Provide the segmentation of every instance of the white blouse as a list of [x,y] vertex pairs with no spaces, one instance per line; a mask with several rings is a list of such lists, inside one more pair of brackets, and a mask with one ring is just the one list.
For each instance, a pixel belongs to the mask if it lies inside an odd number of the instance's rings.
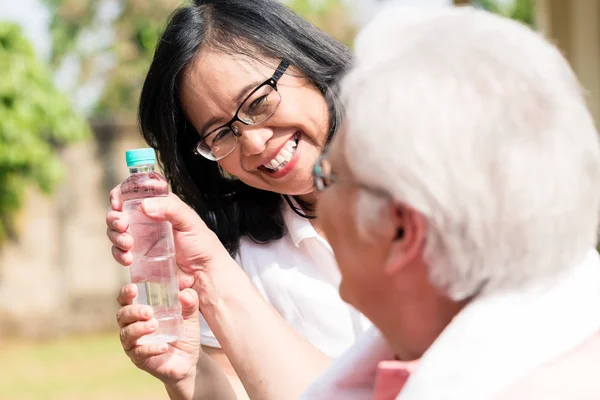
[[[296,215],[286,203],[283,213],[287,232],[281,239],[265,244],[258,244],[246,237],[242,238],[237,260],[257,289],[292,327],[316,347],[330,357],[337,357],[353,344],[358,336],[371,326],[370,322],[351,306],[341,300],[338,291],[340,276],[331,247],[315,230],[308,220]],[[206,346],[221,347],[205,320],[201,317],[201,343]]]

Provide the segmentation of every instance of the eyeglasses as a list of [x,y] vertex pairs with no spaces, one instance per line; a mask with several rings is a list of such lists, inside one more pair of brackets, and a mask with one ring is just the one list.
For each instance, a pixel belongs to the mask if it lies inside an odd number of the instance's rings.
[[290,65],[286,60],[282,60],[272,77],[267,80],[258,86],[244,99],[231,120],[225,124],[217,128],[212,130],[202,137],[194,149],[194,153],[211,160],[217,161],[229,155],[236,147],[241,134],[238,126],[233,125],[237,122],[247,125],[257,125],[266,121],[274,114],[281,102],[281,96],[278,91],[277,86],[278,81]]
[[326,188],[337,181],[336,177],[332,171],[331,165],[327,159],[327,154],[324,150],[318,158],[313,168],[313,180],[315,189],[320,192],[324,191]]
[[313,177],[313,185],[318,192],[322,192],[331,185],[342,181],[349,184],[357,186],[364,190],[365,190],[378,197],[388,199],[393,197],[386,191],[363,183],[347,181],[343,179],[341,181],[337,175],[333,173],[331,165],[327,158],[327,152],[325,149],[317,159],[312,171]]

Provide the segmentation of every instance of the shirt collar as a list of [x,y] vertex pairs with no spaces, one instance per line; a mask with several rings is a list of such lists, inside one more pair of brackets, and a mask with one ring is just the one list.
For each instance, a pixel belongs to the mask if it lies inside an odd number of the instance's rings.
[[568,269],[554,279],[514,291],[485,295],[472,301],[459,313],[424,354],[414,372],[397,398],[398,400],[477,399],[492,398],[527,376],[546,363],[571,351],[600,331],[600,314],[597,309],[600,302],[600,259],[596,249],[592,249],[584,260]]
[[[321,239],[321,236],[316,231],[309,220],[298,215],[293,211],[288,203],[284,202],[282,211],[285,225],[289,235],[293,243],[296,247],[299,247],[302,241],[310,238]],[[293,205],[299,209],[299,205],[291,198]]]
[[373,400],[390,400],[395,398],[399,394],[419,361],[408,362],[396,360],[392,360],[388,361],[382,361],[377,364],[377,373],[373,393]]
[[333,362],[311,385],[301,396],[300,400],[325,400],[336,399],[371,400],[373,396],[374,385],[378,371],[378,364],[383,360],[394,360],[395,356],[393,351],[381,334],[376,328],[372,328],[367,331],[342,355]]

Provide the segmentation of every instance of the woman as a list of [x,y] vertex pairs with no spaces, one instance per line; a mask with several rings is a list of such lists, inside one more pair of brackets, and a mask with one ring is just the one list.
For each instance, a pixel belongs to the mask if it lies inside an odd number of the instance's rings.
[[[366,320],[341,300],[337,292],[339,277],[331,249],[320,232],[319,220],[312,217],[315,200],[311,170],[318,155],[334,133],[341,114],[335,91],[336,79],[349,63],[349,50],[275,1],[219,0],[201,2],[176,10],[160,41],[142,91],[139,113],[142,132],[146,141],[157,150],[164,172],[174,191],[191,209],[173,195],[146,213],[173,222],[178,262],[186,277],[181,287],[194,287],[198,293],[203,316],[201,341],[204,349],[228,375],[233,385],[239,389],[236,373],[251,398],[294,399],[328,363],[330,357],[341,354],[367,326]],[[193,379],[188,362],[196,357],[185,351],[178,353],[186,360],[171,369],[171,362],[156,368],[165,357],[160,348],[134,346],[137,338],[151,331],[142,307],[130,305],[136,289],[126,285],[119,298],[123,307],[118,316],[123,346],[135,363],[167,383],[174,397],[181,381]],[[111,194],[112,211],[106,216],[115,259],[124,265],[130,264],[132,239],[126,232],[127,222],[122,213],[118,187]],[[207,382],[197,382],[196,390]]]

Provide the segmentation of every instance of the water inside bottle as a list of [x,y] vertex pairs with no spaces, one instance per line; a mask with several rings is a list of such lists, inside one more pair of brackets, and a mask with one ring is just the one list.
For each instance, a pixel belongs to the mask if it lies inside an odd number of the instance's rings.
[[129,216],[129,225],[128,232],[134,237],[133,254],[133,262],[130,268],[131,282],[136,284],[138,288],[138,293],[135,300],[136,304],[150,305],[154,311],[154,318],[158,320],[159,325],[155,332],[138,340],[138,344],[161,343],[170,342],[180,339],[182,325],[181,308],[178,298],[179,288],[171,224],[167,222],[157,222],[146,217],[141,210],[141,200],[129,200],[124,203],[124,212]]
[[159,322],[159,326],[153,334],[145,336],[138,340],[138,344],[164,343],[171,342],[178,340],[181,334],[179,327],[182,322],[181,312],[178,297],[178,280],[176,275],[169,277],[168,272],[173,269],[175,262],[173,257],[142,258],[133,267],[137,270],[152,271],[156,275],[161,275],[165,278],[157,277],[141,277],[132,276],[132,282],[136,284],[138,292],[134,302],[137,304],[144,304],[152,306],[154,313],[154,317]]
[[[131,266],[135,269],[132,274],[132,282],[136,284],[138,288],[138,293],[135,301],[138,304],[144,304],[152,306],[155,310],[154,314],[155,318],[168,317],[180,314],[180,307],[178,299],[178,283],[177,276],[169,275],[170,271],[174,269],[174,262],[173,257],[141,258]],[[135,271],[151,271],[152,275],[136,276]]]

